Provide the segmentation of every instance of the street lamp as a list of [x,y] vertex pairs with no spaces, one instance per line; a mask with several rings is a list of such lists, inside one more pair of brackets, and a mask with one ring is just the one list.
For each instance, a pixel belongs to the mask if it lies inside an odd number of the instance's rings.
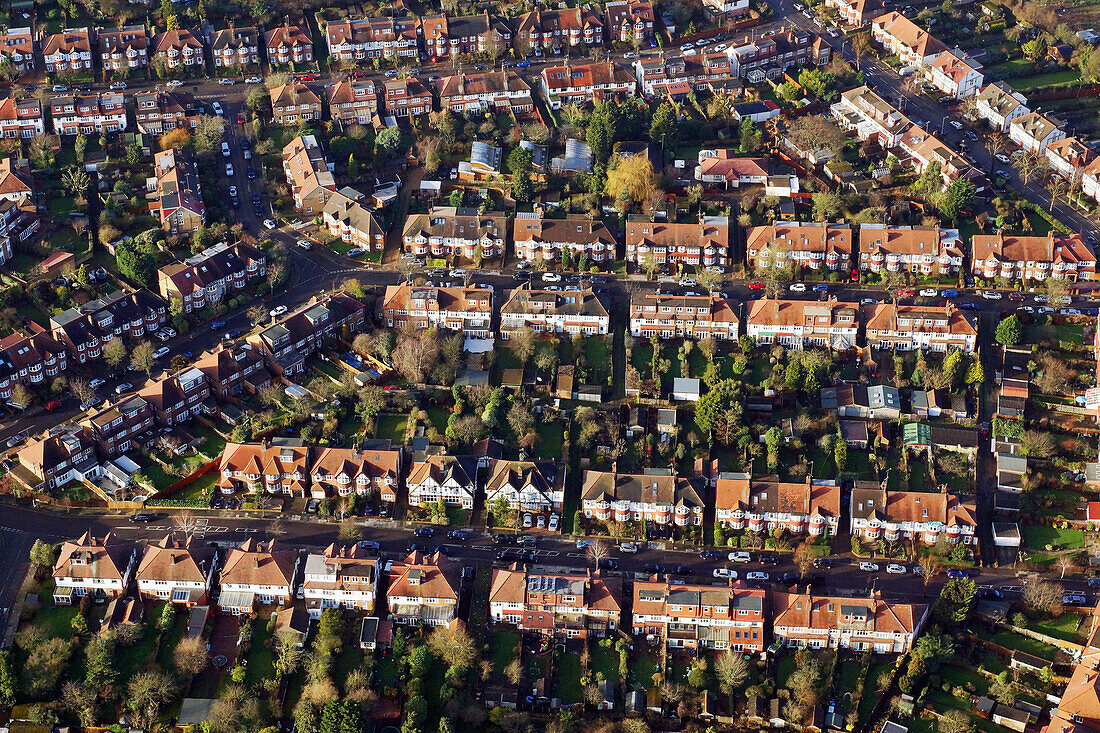
[[940,135],[943,135],[944,131],[944,127],[946,122],[950,115],[944,115],[941,121],[940,131]]

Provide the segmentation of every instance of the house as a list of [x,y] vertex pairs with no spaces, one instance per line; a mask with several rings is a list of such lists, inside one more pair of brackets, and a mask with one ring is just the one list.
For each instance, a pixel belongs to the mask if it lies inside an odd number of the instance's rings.
[[841,439],[849,446],[857,449],[864,450],[869,446],[870,438],[867,422],[858,420],[840,420],[838,427]]
[[636,80],[629,70],[611,61],[585,63],[573,65],[569,63],[559,66],[548,66],[541,71],[540,80],[544,97],[555,111],[568,104],[586,105],[602,99],[633,94],[637,85]]
[[673,379],[672,397],[673,401],[687,401],[696,402],[700,399],[701,393],[701,380],[694,378],[682,378],[678,377]]
[[273,114],[273,123],[280,125],[297,125],[301,122],[319,121],[321,117],[321,100],[309,87],[300,82],[291,82],[270,89],[269,93]]
[[655,12],[653,4],[645,0],[614,0],[605,4],[604,8],[607,20],[607,32],[610,39],[614,42],[629,44],[636,48],[642,48],[654,35]]
[[357,191],[345,186],[332,194],[322,210],[322,222],[330,235],[361,250],[369,252],[382,252],[385,244],[385,232],[373,212],[361,203],[362,195]]
[[1054,664],[1050,661],[1018,650],[1014,650],[1010,659],[1010,668],[1015,669],[1022,669],[1029,672],[1038,673],[1045,669],[1051,669]]
[[102,346],[115,337],[122,337],[134,341],[148,339],[167,322],[167,305],[148,290],[140,289],[129,294],[118,290],[107,295],[50,317],[50,329],[55,338],[69,350],[70,356],[82,364],[101,357]]
[[108,457],[113,457],[123,454],[136,445],[149,445],[152,441],[152,430],[155,418],[153,406],[145,399],[138,394],[121,399],[114,404],[92,412],[80,424],[96,443],[100,453]]
[[219,579],[221,593],[218,600],[219,610],[234,615],[244,615],[252,613],[257,604],[263,606],[285,606],[293,600],[297,584],[301,561],[296,550],[276,550],[274,538],[266,543],[248,538],[239,547],[229,548]]
[[0,136],[6,139],[28,139],[45,133],[45,123],[42,102],[36,98],[18,99],[12,95],[0,101]]
[[27,26],[0,30],[0,59],[10,60],[13,67],[21,72],[35,69],[35,37],[31,27]]
[[1002,81],[998,81],[987,85],[981,89],[976,98],[976,110],[979,117],[987,121],[994,130],[1002,132],[1007,132],[1012,121],[1029,113],[1026,97],[1013,89],[1010,85]]
[[182,262],[164,266],[158,270],[158,285],[160,295],[169,302],[178,301],[186,314],[221,302],[225,297],[243,289],[250,280],[264,276],[266,272],[266,254],[252,245],[242,242],[232,245],[223,242],[213,245]]
[[347,20],[327,23],[325,29],[326,39],[330,57],[341,62],[353,62],[359,64],[375,59],[388,58],[419,58],[417,20],[409,16],[387,17]]
[[345,547],[339,547],[333,542],[321,552],[311,552],[306,555],[300,592],[305,601],[310,619],[318,619],[323,610],[330,608],[373,612],[379,594],[380,574],[378,557],[369,557],[364,549],[355,544]]
[[901,350],[905,351],[918,349],[945,352],[956,348],[966,353],[974,353],[976,349],[977,331],[976,319],[968,312],[960,310],[949,300],[945,306],[927,306],[911,304],[899,304],[895,301],[864,306],[866,342],[873,349]]
[[357,79],[349,78],[335,82],[332,86],[327,87],[329,112],[332,119],[344,125],[358,124],[363,125],[371,124],[380,107],[375,82],[370,79]]
[[99,55],[104,72],[126,75],[135,69],[147,67],[148,63],[148,52],[149,40],[144,26],[135,24],[116,28],[100,28],[96,31]]
[[943,53],[948,50],[944,44],[897,11],[892,11],[875,18],[871,21],[872,39],[890,53],[898,55],[904,63],[922,68],[930,65]]
[[[1100,158],[1095,158],[1082,171],[1080,183],[1083,193],[1100,202]],[[8,133],[5,129],[5,136],[12,136]],[[4,109],[0,106],[0,110]]]
[[359,450],[348,448],[325,448],[315,448],[309,472],[312,481],[311,496],[322,499],[335,496],[346,497],[351,495],[368,496],[387,493],[392,494],[398,490],[403,471],[403,451],[399,448],[394,450],[374,448]]
[[205,225],[206,210],[201,191],[201,183],[196,165],[189,151],[170,148],[156,154],[154,160],[154,177],[151,181],[156,197],[155,203],[162,229],[172,234],[194,232]]
[[523,56],[533,53],[540,57],[545,52],[549,54],[560,54],[565,50],[578,47],[582,45],[599,48],[603,46],[605,24],[601,12],[589,5],[570,8],[548,9],[537,8],[522,15],[514,23],[515,31],[514,38],[516,51]]
[[1048,144],[1065,138],[1066,134],[1062,128],[1065,123],[1052,116],[1038,112],[1031,112],[1015,118],[1009,122],[1008,131],[1010,140],[1025,150],[1042,154]]
[[859,267],[860,271],[882,272],[884,268],[890,272],[907,272],[919,275],[951,275],[957,273],[962,266],[964,253],[958,230],[949,229],[885,225],[881,224],[861,224],[859,231]]
[[732,112],[734,120],[740,122],[746,119],[758,124],[762,124],[780,115],[781,110],[777,104],[769,100],[761,101],[757,100],[740,103],[733,105]]
[[105,92],[55,97],[49,101],[54,132],[60,135],[73,136],[79,134],[88,135],[121,132],[126,131],[127,119],[123,93]]
[[535,290],[528,284],[507,292],[506,300],[500,309],[500,337],[506,340],[518,331],[528,328],[538,333],[579,335],[607,335],[609,331],[610,315],[604,302],[589,289],[576,291],[561,291]]
[[765,184],[769,175],[768,161],[764,158],[738,157],[736,151],[729,149],[704,149],[699,152],[697,164],[694,171],[694,179],[706,184],[720,184],[726,188],[738,188],[742,185]]
[[727,473],[718,474],[715,494],[716,522],[732,531],[768,532],[784,530],[795,536],[805,535],[811,538],[834,535],[838,532],[841,507],[841,487],[834,481],[807,478],[804,482],[783,482],[774,477],[754,477],[747,473]]
[[976,528],[976,505],[944,490],[937,492],[893,491],[877,488],[852,488],[850,532],[868,542],[920,539],[929,544],[934,544],[942,534],[950,544],[961,543],[968,545],[977,543]]
[[838,648],[879,653],[906,653],[912,649],[916,638],[928,620],[929,606],[925,604],[892,602],[883,600],[877,591],[869,597],[821,596],[809,593],[775,592],[770,594],[773,633],[776,641],[788,647],[817,649]]
[[681,263],[699,266],[728,266],[728,249],[730,237],[730,222],[727,216],[703,215],[697,223],[676,223],[659,221],[640,215],[632,215],[627,218],[626,231],[626,260],[643,266],[651,260],[659,265]]
[[214,350],[201,353],[195,358],[194,367],[202,371],[210,384],[212,394],[221,401],[243,393],[254,394],[271,382],[271,375],[260,352],[249,344],[228,343],[222,342],[217,345]]
[[710,337],[718,340],[733,341],[740,336],[740,320],[734,311],[734,304],[719,293],[704,295],[690,295],[638,290],[631,294],[629,327],[631,335],[636,338],[650,338],[657,336],[664,339],[679,338],[700,339]]
[[444,60],[449,56],[487,54],[495,58],[505,51],[511,45],[511,30],[505,22],[485,12],[477,15],[465,16],[455,16],[444,14],[420,16],[418,31],[427,55],[434,60]]
[[1085,171],[1097,156],[1095,152],[1080,139],[1076,137],[1068,137],[1048,144],[1045,151],[1046,160],[1053,171],[1071,182],[1081,182]]
[[91,595],[98,602],[123,595],[130,585],[138,558],[138,549],[110,532],[100,538],[94,537],[89,530],[74,541],[64,541],[52,571],[54,582],[53,601],[55,605],[73,605],[86,595]]
[[635,581],[632,612],[633,634],[653,638],[671,649],[699,650],[703,649],[730,650],[737,652],[761,652],[765,647],[766,591],[761,588],[751,588],[733,580],[727,586],[686,583],[672,584],[669,579],[659,580],[655,577],[647,581]]
[[712,23],[720,25],[743,18],[750,11],[749,0],[703,0],[703,9],[705,17]]
[[959,178],[964,177],[972,181],[976,190],[981,190],[985,186],[982,172],[971,165],[968,159],[959,154],[939,138],[926,132],[922,127],[914,124],[907,129],[898,140],[898,146],[901,152],[909,156],[908,161],[918,173],[924,173],[933,162],[940,166],[940,172],[943,189]]
[[825,0],[825,7],[835,9],[844,26],[861,27],[868,23],[874,17],[878,17],[884,7],[882,0]]
[[366,324],[366,308],[363,303],[342,292],[336,292],[330,295],[316,296],[298,309],[285,316],[276,323],[248,336],[246,341],[263,354],[270,368],[279,376],[301,373],[305,368],[305,359],[320,349],[324,343],[342,334],[351,339],[351,334],[360,333]]
[[[694,74],[688,71],[689,63],[693,61],[692,56],[667,57],[663,56],[641,57],[634,61],[633,67],[642,94],[647,97],[671,98],[677,100],[685,98],[693,89]],[[692,71],[696,70],[696,64],[691,63]],[[728,79],[728,59],[726,59]]]
[[484,486],[486,507],[503,500],[510,509],[523,513],[561,514],[564,498],[565,467],[549,461],[517,461],[489,459],[489,476]]
[[470,182],[491,180],[502,175],[503,148],[480,141],[474,141],[471,145],[470,159],[466,161],[460,161],[457,169],[459,181]]
[[822,346],[842,351],[855,347],[859,324],[859,304],[838,301],[834,296],[826,301],[808,301],[765,298],[750,302],[746,319],[746,331],[759,345],[776,343],[795,349],[801,349],[807,346]]
[[854,241],[852,229],[848,225],[811,222],[797,222],[779,221],[772,225],[751,227],[746,233],[746,260],[749,267],[756,270],[804,268],[814,271],[825,269],[829,271],[846,273],[853,267]]
[[984,83],[984,75],[982,71],[982,65],[959,48],[942,52],[931,64],[926,67],[926,72],[933,86],[945,95],[955,99],[963,99],[976,95]]
[[397,118],[415,116],[431,113],[433,107],[433,98],[431,92],[415,77],[388,79],[383,83],[386,112]]
[[87,27],[65,29],[59,32],[45,36],[42,42],[41,51],[47,73],[52,74],[77,74],[89,72],[93,69],[91,30]]
[[668,475],[632,474],[586,470],[582,476],[581,508],[586,518],[604,522],[613,520],[619,522],[653,522],[660,526],[674,525],[678,527],[702,525],[704,505],[697,482],[693,479]]
[[279,439],[260,443],[227,443],[220,458],[218,488],[222,494],[231,495],[238,492],[259,494],[263,488],[269,493],[305,497],[310,476],[309,449],[297,439]]
[[69,358],[64,346],[60,343],[45,329],[34,321],[29,321],[27,330],[14,332],[0,340],[0,399],[10,399],[14,385],[21,384],[28,386],[43,384],[47,378],[52,379],[58,376],[68,368]]
[[210,398],[210,388],[203,372],[193,367],[188,367],[176,373],[148,383],[137,393],[153,407],[158,424],[164,427],[181,424],[204,412],[211,414],[215,412],[215,405]]
[[910,119],[865,85],[842,93],[840,100],[831,106],[831,113],[843,129],[855,131],[860,141],[875,140],[885,149],[894,148],[907,128],[912,124]]
[[32,179],[30,170],[27,161],[14,159],[10,157],[5,157],[0,160],[0,200],[6,200],[18,203],[27,197],[33,196]]
[[197,127],[203,110],[193,95],[178,90],[172,91],[153,90],[134,94],[136,124],[139,132],[148,135],[158,135],[178,128],[193,129]]
[[437,206],[425,214],[410,214],[406,219],[402,235],[405,251],[418,256],[445,257],[455,258],[462,257],[470,259],[503,257],[507,233],[508,215],[501,211],[488,211],[482,214],[476,208]]
[[395,561],[389,564],[387,570],[388,581],[387,600],[393,623],[432,627],[451,624],[457,618],[459,590],[461,582],[459,565],[438,552],[430,556],[414,551],[402,561]]
[[422,507],[440,501],[448,505],[457,506],[469,510],[473,508],[476,488],[472,473],[468,473],[462,461],[455,456],[443,455],[428,455],[424,460],[413,463],[407,481],[409,507]]
[[972,237],[972,259],[974,276],[991,280],[998,277],[1011,281],[1019,279],[1041,281],[1050,278],[1075,282],[1094,279],[1096,271],[1096,256],[1091,247],[1080,234],[1059,235],[1052,231],[1047,236],[1007,236],[1002,234],[976,235]]
[[308,24],[302,19],[279,26],[264,31],[264,44],[267,49],[268,63],[283,66],[313,63],[313,41]]
[[513,625],[522,631],[558,638],[606,638],[620,628],[622,608],[622,582],[620,578],[605,577],[600,570],[586,573],[542,572],[517,564],[509,567],[493,569],[489,595],[489,615],[492,622]]
[[834,411],[841,417],[888,420],[897,419],[900,415],[901,401],[899,391],[894,387],[886,385],[861,386],[843,385],[841,387],[822,388],[820,397],[823,409]]
[[464,333],[470,339],[490,339],[493,335],[491,325],[492,311],[492,290],[471,287],[422,287],[405,284],[387,286],[384,296],[378,303],[378,315],[387,328],[403,328],[407,322],[423,329],[431,326]]
[[153,36],[153,64],[170,70],[182,68],[189,70],[201,71],[205,63],[204,58],[204,44],[200,36],[187,29],[173,29]]
[[616,256],[617,241],[604,222],[583,214],[570,214],[563,218],[547,218],[538,212],[517,212],[513,225],[513,237],[515,256],[520,259],[535,263],[540,259],[553,262],[560,259],[563,251],[568,250],[574,258],[598,264],[613,260]]
[[489,71],[470,74],[463,72],[441,78],[435,82],[441,109],[448,109],[455,113],[474,112],[500,112],[506,110],[519,117],[531,114],[534,108],[530,85],[514,70],[508,69],[501,71]]
[[309,134],[294,138],[284,147],[282,155],[284,172],[287,181],[290,185],[296,211],[308,214],[322,211],[326,203],[337,189],[333,173],[334,167],[321,147],[315,135]]
[[831,47],[815,34],[809,31],[793,29],[772,34],[763,35],[748,43],[727,49],[726,53],[731,63],[731,73],[738,78],[745,78],[749,83],[758,84],[768,79],[773,80],[779,79],[787,69],[793,67],[826,65],[831,59]]
[[165,535],[161,540],[145,544],[135,575],[137,589],[142,599],[166,601],[189,608],[209,603],[219,558],[219,549],[204,542],[195,541],[191,534],[184,541],[176,541],[169,535]]
[[259,64],[260,60],[259,50],[260,42],[260,33],[256,27],[235,27],[231,25],[229,28],[214,31],[211,45],[214,64],[216,70],[223,69],[227,71],[250,68]]

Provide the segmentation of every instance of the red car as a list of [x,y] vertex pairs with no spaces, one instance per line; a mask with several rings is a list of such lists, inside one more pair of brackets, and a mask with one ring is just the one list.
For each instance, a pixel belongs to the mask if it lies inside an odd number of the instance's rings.
[[62,405],[62,401],[54,399],[50,401],[45,404],[45,410],[51,411],[61,407]]
[[239,112],[237,116],[237,120],[238,124],[245,124],[246,120],[243,112]]
[[748,284],[748,288],[751,290],[760,290],[764,289],[764,285],[761,282],[755,281]]
[[907,298],[908,297],[913,297],[917,294],[915,290],[911,288],[902,288],[897,291],[897,297]]
[[1025,300],[1025,296],[1021,293],[1013,291],[1014,292],[1009,292],[1008,296],[1009,300],[1016,301],[1021,301]]
[[307,73],[299,76],[299,81],[313,81],[317,79],[316,75],[311,73]]

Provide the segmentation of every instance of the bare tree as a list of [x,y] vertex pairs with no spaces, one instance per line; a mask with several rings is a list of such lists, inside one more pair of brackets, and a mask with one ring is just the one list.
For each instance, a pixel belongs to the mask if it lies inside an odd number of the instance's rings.
[[987,136],[985,142],[985,147],[991,158],[991,170],[995,169],[996,161],[996,156],[1002,152],[1005,148],[1005,139],[1003,134],[998,132]]
[[610,548],[608,544],[601,540],[597,540],[590,543],[586,550],[587,557],[593,563],[594,569],[599,569],[600,564],[610,556]]
[[173,653],[173,660],[178,671],[185,677],[190,677],[201,672],[209,661],[209,652],[203,639],[199,637],[191,637],[180,640]]
[[196,516],[191,511],[182,511],[175,514],[172,519],[173,525],[176,531],[181,532],[185,537],[189,538],[195,531],[198,525]]
[[813,566],[816,555],[810,542],[804,542],[797,547],[794,552],[794,560],[799,569],[800,575],[804,578]]
[[69,380],[69,388],[73,395],[83,404],[88,404],[95,398],[95,391],[87,380],[78,377],[74,377]]
[[149,342],[143,341],[136,345],[131,352],[130,364],[137,370],[146,372],[147,376],[150,376],[156,364],[156,359],[154,356],[154,349]]
[[1020,154],[1015,157],[1014,162],[1015,167],[1025,185],[1028,185],[1031,181],[1040,177],[1046,169],[1048,165],[1046,157],[1034,152],[1028,151]]

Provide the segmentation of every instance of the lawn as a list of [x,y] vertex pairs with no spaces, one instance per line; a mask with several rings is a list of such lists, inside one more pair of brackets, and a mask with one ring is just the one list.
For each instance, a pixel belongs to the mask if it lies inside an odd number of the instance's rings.
[[599,642],[591,646],[591,670],[593,674],[602,673],[604,678],[618,685],[620,681],[619,670],[619,655],[613,644],[605,646]]
[[363,659],[362,652],[357,644],[345,643],[335,658],[333,668],[333,677],[336,684],[342,687],[347,679],[348,675],[360,665]]
[[1018,650],[1050,661],[1054,659],[1057,649],[1053,646],[1034,639],[1029,638],[1008,630],[990,631],[983,628],[977,631],[978,636],[1007,649]]
[[315,370],[324,374],[336,380],[341,379],[341,371],[333,365],[318,359],[313,359],[309,361],[309,366]]
[[1031,629],[1045,635],[1066,641],[1080,643],[1084,641],[1083,636],[1077,632],[1083,618],[1080,614],[1070,613],[1065,613],[1058,617],[1042,621],[1033,621],[1030,626]]
[[852,710],[858,701],[851,699],[850,695],[854,695],[862,665],[856,659],[848,659],[841,663],[836,678],[836,690],[846,710]]
[[208,503],[210,499],[208,494],[217,483],[220,474],[215,470],[211,470],[191,483],[183,487],[175,493],[170,496],[171,500],[184,500],[204,504]]
[[653,675],[660,670],[654,657],[649,653],[648,649],[644,649],[636,642],[637,649],[634,654],[634,658],[631,669],[635,682],[648,690],[654,686]]
[[502,630],[494,633],[492,639],[492,664],[494,673],[503,674],[505,668],[515,660],[520,640],[520,636],[518,632]]
[[172,625],[159,646],[156,657],[157,663],[163,670],[170,672],[175,670],[173,655],[176,647],[181,640],[187,626],[188,618],[187,613],[178,613]]
[[275,677],[274,665],[275,653],[270,644],[272,637],[272,633],[268,631],[267,619],[257,619],[253,621],[251,642],[247,658],[245,683],[250,686]]
[[1075,83],[1081,79],[1079,71],[1071,69],[1051,73],[1019,77],[1015,77],[1007,80],[1016,90],[1025,93],[1032,90],[1050,87],[1063,86]]
[[582,702],[584,698],[581,683],[582,670],[580,656],[575,654],[557,654],[555,663],[557,678],[556,693],[565,705],[569,705]]
[[1081,549],[1084,545],[1084,534],[1082,530],[1074,529],[1060,529],[1043,525],[1025,525],[1022,529],[1022,538],[1025,546],[1036,549],[1047,549],[1048,545],[1052,550],[1069,549]]
[[408,415],[392,414],[382,414],[377,417],[376,424],[376,437],[383,439],[390,439],[394,445],[402,445],[405,440],[405,435],[408,419]]
[[864,692],[859,700],[858,709],[858,717],[861,725],[869,718],[879,697],[877,690],[877,684],[879,677],[884,670],[889,670],[894,666],[892,662],[885,662],[883,663],[874,665],[869,669],[867,677],[865,681]]
[[33,625],[38,628],[50,638],[57,638],[68,639],[72,637],[71,621],[79,612],[78,606],[52,606],[41,610],[34,617]]
[[172,485],[179,478],[174,476],[170,476],[164,471],[162,465],[151,459],[143,468],[142,473],[152,484],[157,491],[161,491]]
[[560,460],[562,455],[562,445],[564,438],[564,428],[560,422],[541,422],[536,426],[539,439],[536,445],[536,453],[544,459]]
[[611,362],[610,355],[610,344],[609,337],[590,337],[584,341],[584,353],[590,373],[594,375],[594,381],[600,378],[606,379]]
[[140,627],[141,633],[136,643],[117,656],[117,664],[120,682],[124,683],[140,671],[145,670],[156,656],[159,636],[156,626],[165,605],[164,601],[157,601],[147,608],[146,612],[145,623]]
[[777,665],[776,676],[776,685],[779,687],[785,687],[787,679],[793,671],[795,666],[795,659],[793,654],[787,654],[780,659]]
[[440,434],[444,433],[446,429],[449,417],[451,413],[449,409],[438,407],[434,407],[426,411],[430,422]]
[[204,426],[196,425],[190,429],[197,436],[204,438],[199,450],[205,455],[212,458],[220,457],[224,450],[227,441],[220,434],[213,430]]

